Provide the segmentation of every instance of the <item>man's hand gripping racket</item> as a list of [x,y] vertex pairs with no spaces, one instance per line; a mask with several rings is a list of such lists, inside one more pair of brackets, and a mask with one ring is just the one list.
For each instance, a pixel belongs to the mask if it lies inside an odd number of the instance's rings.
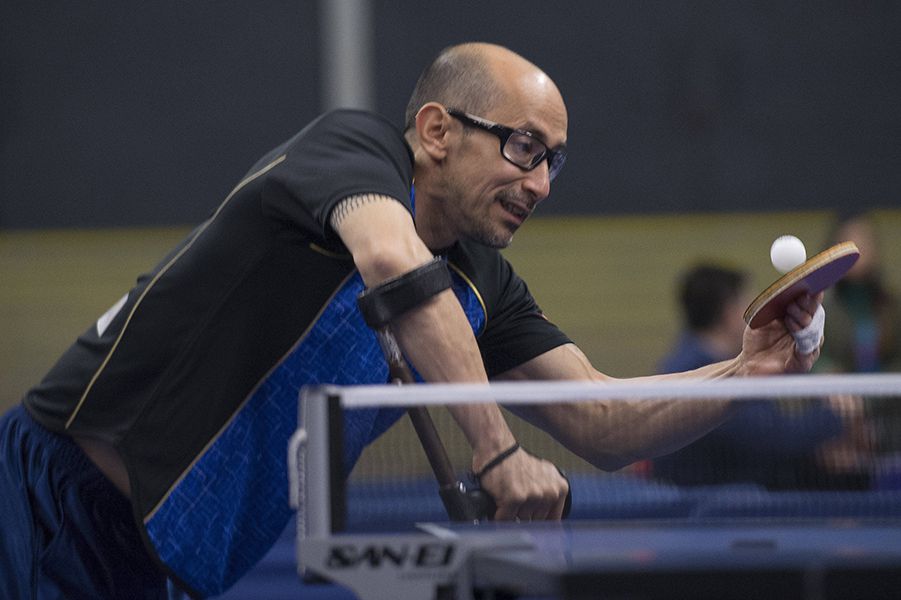
[[[744,314],[744,320],[753,330],[762,327],[775,319],[784,318],[789,305],[805,293],[815,295],[831,286],[841,279],[859,258],[859,250],[853,242],[844,242],[835,245],[816,255],[784,274],[752,301]],[[815,315],[812,323],[801,331],[792,333],[801,354],[810,354],[821,344],[825,315],[822,305]]]

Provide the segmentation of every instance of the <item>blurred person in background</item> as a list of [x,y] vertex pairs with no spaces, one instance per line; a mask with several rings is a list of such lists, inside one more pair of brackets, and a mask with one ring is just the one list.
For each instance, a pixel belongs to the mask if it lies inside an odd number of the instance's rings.
[[[873,214],[860,212],[838,215],[828,239],[828,245],[845,241],[853,241],[860,249],[860,257],[848,274],[829,291],[824,302],[830,321],[830,330],[823,346],[821,358],[816,370],[820,372],[901,372],[901,303],[884,279],[882,256]],[[876,447],[879,452],[901,453],[901,409],[898,398],[869,399],[865,404],[869,421],[875,429]]]
[[[673,453],[654,459],[652,469],[653,476],[681,485],[699,485],[729,483],[754,483],[770,489],[795,489],[864,488],[868,486],[868,475],[858,470],[856,452],[848,459],[848,437],[858,438],[854,424],[859,420],[859,402],[846,396],[823,400],[784,401],[764,400],[746,400],[731,419],[695,442]],[[678,296],[684,326],[673,347],[659,363],[658,372],[666,373],[686,371],[719,361],[740,349],[745,325],[743,312],[752,299],[748,274],[740,270],[718,264],[700,263],[688,269],[680,278]]]
[[880,250],[872,215],[859,213],[839,217],[830,236],[829,245],[843,241],[853,241],[861,251],[859,259],[843,279],[827,292],[830,326],[830,332],[824,344],[817,371],[853,372],[901,371],[901,307],[897,296],[888,288],[883,276]]

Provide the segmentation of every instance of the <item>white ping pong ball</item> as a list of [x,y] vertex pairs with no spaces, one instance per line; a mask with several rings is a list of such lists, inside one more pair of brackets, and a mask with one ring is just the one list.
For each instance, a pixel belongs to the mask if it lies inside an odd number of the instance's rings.
[[804,245],[799,238],[792,235],[784,235],[779,237],[773,242],[770,252],[771,261],[776,270],[784,274],[798,266],[806,261],[806,250]]

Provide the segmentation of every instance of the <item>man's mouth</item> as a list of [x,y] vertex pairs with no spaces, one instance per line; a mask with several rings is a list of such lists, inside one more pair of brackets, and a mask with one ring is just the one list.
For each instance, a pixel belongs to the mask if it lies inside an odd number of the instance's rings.
[[499,201],[501,205],[505,210],[521,220],[525,220],[530,215],[530,211],[521,207],[518,205],[508,201],[501,199]]

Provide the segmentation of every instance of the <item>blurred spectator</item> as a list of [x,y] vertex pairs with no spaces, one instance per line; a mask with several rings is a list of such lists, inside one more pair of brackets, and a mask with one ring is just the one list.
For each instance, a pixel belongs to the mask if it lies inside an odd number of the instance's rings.
[[715,265],[700,264],[683,275],[680,283],[679,300],[684,322],[684,327],[674,348],[661,362],[658,372],[676,372],[689,370],[732,357],[741,349],[744,328],[743,311],[750,302],[751,296],[748,290],[748,275],[740,271]]
[[[842,462],[831,455],[825,463],[820,450],[843,440],[843,414],[854,411],[857,404],[850,398],[838,398],[825,402],[817,400],[787,401],[760,400],[742,401],[741,407],[731,419],[702,438],[674,453],[655,459],[652,465],[653,476],[681,485],[697,485],[727,483],[755,483],[770,489],[819,488],[864,488],[868,486],[868,475],[857,471],[855,459]],[[742,315],[751,299],[748,287],[748,276],[742,271],[710,264],[701,264],[687,271],[680,281],[679,298],[684,320],[684,327],[673,349],[660,363],[658,372],[673,372],[689,370],[733,356],[740,347],[745,324]],[[827,309],[827,337],[831,326]]]
[[[820,372],[862,372],[901,371],[901,306],[897,297],[887,286],[883,278],[881,253],[872,214],[854,213],[838,217],[827,245],[843,241],[854,241],[861,253],[859,259],[845,277],[828,292],[824,304],[827,314],[827,328],[821,356],[815,369]],[[880,398],[867,401],[867,413],[876,430],[877,451],[901,453],[901,409],[898,398]]]
[[901,371],[901,307],[896,296],[886,287],[882,274],[879,246],[871,215],[860,213],[839,218],[828,245],[842,241],[853,241],[861,251],[860,258],[848,273],[827,295],[828,332],[817,368],[821,371],[854,372]]

